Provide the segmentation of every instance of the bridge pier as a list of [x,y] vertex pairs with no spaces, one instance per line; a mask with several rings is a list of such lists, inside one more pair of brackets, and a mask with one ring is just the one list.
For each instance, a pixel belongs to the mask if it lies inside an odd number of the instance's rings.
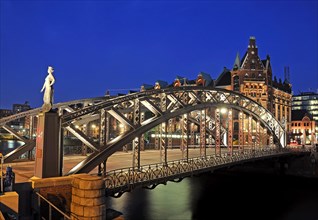
[[[31,180],[33,191],[33,208],[35,212],[32,214],[34,219],[42,219],[43,216],[47,219],[57,219],[57,216],[62,213],[70,219],[83,220],[87,219],[94,220],[102,220],[106,219],[106,210],[105,183],[101,177],[96,176],[92,176],[88,174],[76,174],[70,176],[45,178],[43,179],[33,179]],[[49,205],[48,201],[60,210],[60,213],[57,212],[56,209],[51,207],[51,212],[49,212],[48,205]]]
[[72,182],[72,193],[71,212],[72,214],[71,219],[89,219],[102,220],[106,218],[105,190],[105,186],[104,182],[101,177],[92,176],[87,174],[80,175],[74,175]]

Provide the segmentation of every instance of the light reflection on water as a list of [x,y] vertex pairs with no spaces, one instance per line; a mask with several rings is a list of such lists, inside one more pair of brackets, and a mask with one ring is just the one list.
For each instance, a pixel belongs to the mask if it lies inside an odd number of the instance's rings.
[[156,188],[152,190],[148,189],[137,188],[131,192],[124,193],[120,198],[108,198],[108,202],[107,206],[118,211],[123,212],[125,219],[139,219],[152,220],[159,219],[174,220],[178,219],[183,220],[191,219],[191,202],[192,198],[190,187],[190,180],[191,179],[187,178],[182,181],[183,183],[168,182],[166,185],[160,184]]
[[125,220],[181,220],[222,219],[248,219],[287,220],[306,219],[318,220],[318,180],[282,176],[255,174],[206,174],[185,179],[179,183],[169,182],[165,185],[160,185],[152,190],[137,188],[130,192],[125,193],[119,198],[107,197],[107,207],[122,212]]
[[24,144],[24,142],[17,140],[1,140],[0,143],[0,152],[4,155],[5,155],[18,147]]

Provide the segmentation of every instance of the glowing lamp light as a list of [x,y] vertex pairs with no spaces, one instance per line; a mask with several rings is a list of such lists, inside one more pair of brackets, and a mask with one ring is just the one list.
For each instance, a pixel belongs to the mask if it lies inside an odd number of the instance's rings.
[[227,113],[227,108],[221,108],[220,112],[223,114]]

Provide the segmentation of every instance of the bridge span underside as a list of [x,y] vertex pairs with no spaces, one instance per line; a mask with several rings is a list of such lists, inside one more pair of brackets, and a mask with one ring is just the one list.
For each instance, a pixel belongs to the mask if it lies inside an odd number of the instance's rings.
[[[131,169],[141,169],[141,160],[140,151],[147,149],[157,149],[162,164],[168,164],[167,149],[179,148],[182,160],[190,160],[189,149],[195,147],[199,150],[199,157],[206,158],[212,155],[207,154],[213,149],[213,156],[221,156],[221,149],[225,148],[230,156],[235,156],[234,152],[242,153],[247,150],[257,150],[266,148],[281,149],[286,146],[286,135],[284,127],[275,118],[270,112],[252,100],[238,93],[221,89],[209,89],[205,87],[187,86],[183,87],[143,91],[115,97],[102,97],[59,103],[53,106],[58,111],[60,119],[61,148],[65,150],[65,138],[81,140],[80,153],[88,156],[67,173],[69,174],[89,172],[98,167],[99,173],[106,176],[106,161],[113,153],[123,150],[132,150]],[[34,109],[6,118],[0,119],[0,126],[25,143],[26,146],[34,146],[34,140],[36,133],[37,116],[42,109]],[[4,157],[7,163],[27,154],[32,158],[32,152],[29,147],[23,147]],[[15,130],[9,126],[10,122],[21,119],[25,121],[23,129]]]

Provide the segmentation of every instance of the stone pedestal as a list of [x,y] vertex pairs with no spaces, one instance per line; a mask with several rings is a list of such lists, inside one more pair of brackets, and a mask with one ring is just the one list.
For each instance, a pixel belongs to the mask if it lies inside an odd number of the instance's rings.
[[59,118],[58,113],[54,112],[47,112],[45,113],[40,113],[38,116],[37,132],[36,143],[35,168],[34,176],[40,178],[55,177],[60,176],[60,160],[59,137]]
[[73,176],[72,187],[72,192],[71,213],[72,219],[89,220],[87,219],[94,220],[102,220],[106,219],[106,215],[105,192],[105,184],[101,177],[88,175],[89,174],[79,174]]
[[17,194],[18,193],[14,191],[12,192],[6,192],[2,195],[0,197],[0,210],[4,210],[16,214],[20,213],[19,212],[19,195]]

